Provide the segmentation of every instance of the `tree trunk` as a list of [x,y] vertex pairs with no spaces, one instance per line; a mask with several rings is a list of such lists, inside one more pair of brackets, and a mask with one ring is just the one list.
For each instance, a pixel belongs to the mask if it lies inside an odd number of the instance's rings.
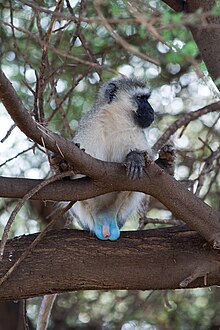
[[[21,301],[10,301],[6,302],[0,302],[0,330],[22,330],[26,329],[25,326],[25,319],[24,315],[23,302]],[[33,328],[31,324],[28,324],[30,330],[34,329]]]

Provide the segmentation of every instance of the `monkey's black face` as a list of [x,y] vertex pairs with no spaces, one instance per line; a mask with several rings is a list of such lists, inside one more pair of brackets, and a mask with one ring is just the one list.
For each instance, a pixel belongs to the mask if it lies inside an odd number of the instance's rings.
[[141,95],[137,95],[134,97],[137,105],[137,109],[134,113],[134,119],[136,124],[142,128],[146,128],[150,126],[154,120],[154,111],[150,104],[149,105],[148,99],[150,95],[148,94],[139,94]]
[[122,79],[109,82],[104,88],[104,94],[105,100],[108,104],[120,102],[126,102],[125,98],[128,97],[131,104],[132,109],[131,109],[134,118],[135,124],[142,128],[146,128],[150,126],[154,120],[154,111],[150,104],[149,104],[148,100],[150,96],[149,90],[140,82],[136,80],[126,79]]

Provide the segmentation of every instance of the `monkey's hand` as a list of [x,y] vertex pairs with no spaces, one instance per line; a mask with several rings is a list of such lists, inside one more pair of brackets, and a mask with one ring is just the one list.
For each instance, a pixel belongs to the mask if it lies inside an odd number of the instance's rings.
[[157,165],[163,169],[169,174],[173,176],[174,175],[175,165],[175,151],[174,147],[170,144],[167,144],[162,147],[159,153],[159,157],[155,162]]
[[145,165],[145,152],[136,150],[132,150],[126,157],[125,162],[127,176],[132,180],[135,180],[141,178]]

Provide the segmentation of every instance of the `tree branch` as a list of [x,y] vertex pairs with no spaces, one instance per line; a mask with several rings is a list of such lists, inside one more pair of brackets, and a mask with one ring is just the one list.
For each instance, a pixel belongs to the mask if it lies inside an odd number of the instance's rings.
[[[219,268],[220,254],[215,251],[197,234],[191,231],[180,231],[176,228],[165,229],[131,232],[122,232],[122,237],[116,242],[103,242],[82,231],[66,230],[49,232],[39,243],[32,252],[30,256],[26,258],[10,278],[0,286],[0,300],[12,300],[32,297],[46,294],[77,290],[98,289],[106,290],[121,289],[139,289],[143,290],[160,289],[178,289],[190,276],[194,280],[186,282],[191,287],[220,285],[220,275]],[[0,273],[2,277],[36,237],[36,234],[12,239],[6,245],[4,260],[0,263]]]
[[165,3],[174,10],[178,12],[184,11],[183,10],[183,2],[178,0],[163,0],[164,4]]
[[158,151],[168,140],[178,129],[184,126],[186,127],[191,121],[195,120],[204,115],[211,112],[220,111],[220,101],[213,103],[203,107],[204,108],[199,109],[195,111],[184,114],[168,127],[167,129],[157,141],[152,148],[153,150]]
[[[90,198],[113,191],[140,191],[153,196],[165,205],[179,219],[187,223],[190,227],[198,232],[210,242],[215,248],[219,248],[220,232],[220,213],[210,207],[198,198],[173,178],[160,169],[154,162],[148,165],[146,169],[147,173],[143,176],[141,180],[131,181],[126,177],[125,170],[121,165],[112,163],[108,174],[108,178],[102,178],[98,181],[94,181],[89,178],[85,178],[74,180],[67,182],[57,182],[45,187],[35,195],[35,199],[51,200],[53,196],[55,200],[82,200]],[[0,196],[5,197],[22,197],[29,189],[33,189],[35,184],[39,184],[39,180],[22,179],[0,178]],[[11,188],[13,184],[13,190]]]
[[[139,191],[153,196],[165,205],[168,209],[172,211],[177,218],[183,221],[199,233],[216,248],[220,248],[220,213],[214,210],[207,205],[186,189],[174,179],[165,173],[154,163],[148,164],[145,174],[141,180],[132,181],[127,178],[124,167],[120,164],[104,162],[94,158],[82,151],[72,143],[38,125],[24,107],[22,103],[11,84],[0,69],[0,97],[7,110],[20,129],[30,138],[36,142],[55,152],[60,153],[65,159],[78,168],[80,168],[80,173],[88,175],[96,180],[85,178],[71,183],[75,190],[72,196],[68,200],[80,200],[89,198],[112,191]],[[46,199],[52,200],[48,194]],[[14,185],[12,191],[15,191]]]

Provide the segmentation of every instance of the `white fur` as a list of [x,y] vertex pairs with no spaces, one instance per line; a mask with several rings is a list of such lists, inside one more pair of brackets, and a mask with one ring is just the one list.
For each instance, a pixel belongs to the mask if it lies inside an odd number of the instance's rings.
[[146,88],[137,87],[134,89],[135,93],[136,94],[140,94],[141,95],[146,94],[147,96],[150,92],[150,89]]
[[[80,147],[92,156],[101,160],[116,162],[123,162],[127,154],[132,150],[138,149],[138,150],[151,152],[144,133],[144,130],[137,126],[132,119],[132,111],[136,111],[131,95],[124,91],[117,100],[105,105],[103,108],[88,114],[82,121],[79,126],[79,130],[74,138],[74,143],[80,143]],[[74,206],[72,210],[76,218],[83,228],[94,231],[94,215],[99,211],[106,211],[106,213],[112,212],[117,215],[117,220],[120,228],[124,224],[128,217],[133,214],[137,210],[145,194],[137,192],[114,192],[87,200],[77,202]],[[133,89],[133,93],[141,92],[146,93],[145,89],[137,88],[139,89]]]

